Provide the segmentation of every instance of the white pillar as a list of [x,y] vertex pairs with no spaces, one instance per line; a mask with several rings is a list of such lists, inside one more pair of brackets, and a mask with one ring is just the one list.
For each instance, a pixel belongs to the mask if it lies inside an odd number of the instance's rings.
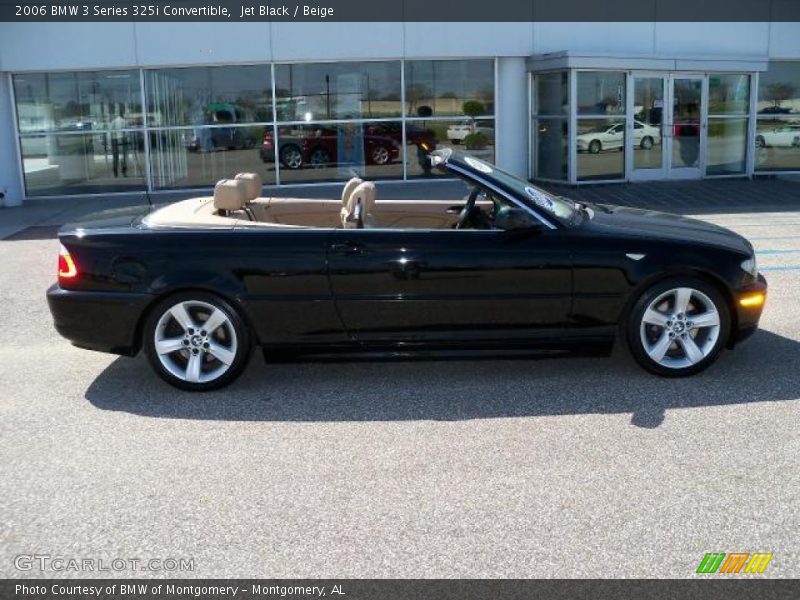
[[20,162],[19,155],[19,148],[15,135],[14,113],[11,100],[10,85],[10,74],[0,72],[0,191],[6,195],[0,202],[0,206],[8,207],[22,205],[23,189],[19,166]]
[[495,151],[496,155],[495,159],[498,166],[520,177],[527,178],[528,166],[528,99],[526,62],[524,57],[499,57],[497,63],[495,109],[496,118],[495,129],[496,146]]

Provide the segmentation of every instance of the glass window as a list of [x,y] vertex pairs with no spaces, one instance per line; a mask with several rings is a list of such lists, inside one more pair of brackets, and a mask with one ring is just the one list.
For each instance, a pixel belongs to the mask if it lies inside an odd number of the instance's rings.
[[709,118],[708,129],[707,165],[706,170],[707,175],[724,175],[741,174],[745,172],[745,164],[747,129],[747,118],[726,119],[716,118]]
[[260,174],[265,185],[275,183],[275,171],[272,153],[272,125],[266,125],[237,127],[203,127],[150,130],[151,170],[154,188],[211,187],[220,179],[233,177],[237,172],[256,172]]
[[567,116],[569,111],[568,100],[568,72],[562,72],[537,74],[534,79],[534,102],[537,115]]
[[709,79],[709,115],[744,114],[749,113],[749,85],[750,77],[746,75],[728,75],[710,74]]
[[399,61],[385,62],[360,62],[275,65],[277,113],[279,121],[309,121],[391,117],[401,116],[401,71]]
[[455,148],[489,162],[494,162],[495,136],[494,119],[476,119],[466,118],[451,120],[411,120],[406,122],[407,157],[408,165],[407,172],[409,177],[442,176],[444,172],[437,170],[430,170],[426,155],[434,149]]
[[788,114],[800,113],[800,61],[773,62],[769,63],[768,71],[759,75],[757,114],[766,116],[771,115],[778,116]]
[[146,71],[146,78],[149,126],[178,126],[220,124],[231,125],[272,121],[272,96],[270,67],[266,65],[252,66],[236,66],[169,69]]
[[582,115],[603,115],[608,114],[619,115],[625,113],[625,72],[577,72],[577,114]]
[[405,86],[406,116],[411,117],[452,116],[490,116],[494,114],[494,60],[425,60],[423,61],[407,61],[405,67]]
[[281,183],[299,183],[320,181],[345,180],[357,173],[372,179],[402,178],[402,124],[398,122],[380,122],[297,125],[281,126],[278,131],[278,159],[280,163]]
[[105,71],[99,72],[48,73],[14,75],[13,80],[20,134],[31,134],[55,131],[72,131],[76,132],[102,130],[107,129],[115,119],[126,128],[137,128],[142,126],[143,120],[141,105],[140,78],[138,71]]
[[579,180],[606,179],[621,179],[624,175],[624,160],[625,134],[624,121],[617,119],[578,119],[577,126],[576,144],[578,153],[577,160],[577,176]]
[[568,125],[566,119],[535,119],[532,124],[534,135],[534,152],[535,162],[533,171],[534,177],[559,180],[566,180],[568,176]]
[[800,119],[785,118],[758,119],[757,123],[755,157],[755,171],[777,171],[800,170]]
[[20,138],[24,176],[27,194],[31,196],[85,194],[108,192],[142,191],[146,188],[143,173],[144,151],[142,134],[138,132],[109,132],[88,134],[55,134],[24,136]]

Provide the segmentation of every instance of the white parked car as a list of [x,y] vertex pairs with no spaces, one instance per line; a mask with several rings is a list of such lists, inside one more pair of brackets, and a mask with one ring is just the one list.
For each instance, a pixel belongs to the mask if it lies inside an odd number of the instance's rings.
[[800,146],[800,124],[793,124],[791,125],[786,125],[770,130],[763,130],[757,133],[756,138],[756,147],[796,147]]
[[[611,126],[605,126],[590,130],[576,136],[578,151],[587,151],[593,153],[598,153],[603,150],[616,149],[622,149],[624,142],[624,123],[618,123]],[[634,145],[646,150],[661,142],[660,128],[646,124],[634,119]]]
[[487,126],[478,124],[474,121],[470,120],[466,120],[458,124],[450,125],[447,130],[447,137],[453,145],[457,145],[463,142],[466,137],[470,134],[479,132],[482,133],[489,139],[490,143],[494,143],[494,128]]

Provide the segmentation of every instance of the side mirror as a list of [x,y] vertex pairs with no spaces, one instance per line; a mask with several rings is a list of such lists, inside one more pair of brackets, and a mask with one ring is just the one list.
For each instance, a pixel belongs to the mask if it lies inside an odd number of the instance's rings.
[[507,231],[514,230],[536,230],[541,229],[542,225],[540,221],[527,211],[521,208],[511,207],[503,207],[497,213],[494,220],[494,224],[495,228]]

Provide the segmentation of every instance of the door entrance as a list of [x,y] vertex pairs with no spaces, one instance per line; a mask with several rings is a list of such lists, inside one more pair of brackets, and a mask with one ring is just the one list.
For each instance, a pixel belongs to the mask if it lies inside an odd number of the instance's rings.
[[628,139],[628,163],[631,167],[629,176],[631,180],[683,179],[700,178],[703,173],[704,162],[706,105],[706,87],[704,75],[635,74],[631,78],[632,89],[629,97],[632,104],[629,108]]

